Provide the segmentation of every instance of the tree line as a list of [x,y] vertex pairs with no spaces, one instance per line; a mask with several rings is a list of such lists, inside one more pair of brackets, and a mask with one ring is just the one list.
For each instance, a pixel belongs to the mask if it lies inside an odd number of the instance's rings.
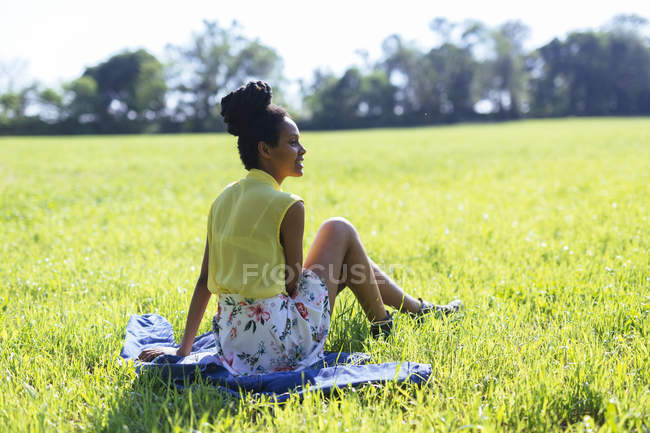
[[168,45],[164,63],[146,50],[124,51],[86,69],[80,77],[64,84],[61,89],[46,88],[37,81],[17,89],[6,67],[4,85],[0,89],[0,134],[87,134],[224,131],[218,102],[224,94],[251,79],[263,79],[273,85],[276,103],[287,106],[303,129],[336,129],[390,126],[409,126],[485,120],[504,120],[531,117],[587,116],[613,115],[650,115],[650,39],[644,35],[648,20],[635,15],[620,15],[599,29],[570,32],[564,39],[557,38],[531,51],[523,46],[531,30],[520,21],[510,21],[493,28],[474,20],[451,22],[443,18],[435,18],[429,25],[440,43],[426,50],[398,35],[390,35],[383,41],[381,57],[377,61],[349,66],[341,75],[317,69],[309,83],[301,82],[302,105],[293,108],[284,95],[287,83],[282,74],[282,60],[273,48],[246,37],[236,22],[224,28],[218,22],[205,21],[201,31],[194,34],[187,45]]

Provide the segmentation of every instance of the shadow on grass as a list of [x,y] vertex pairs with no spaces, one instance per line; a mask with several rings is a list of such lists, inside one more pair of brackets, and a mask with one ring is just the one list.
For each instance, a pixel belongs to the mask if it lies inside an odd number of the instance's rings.
[[274,403],[261,400],[254,411],[245,398],[239,399],[210,384],[198,374],[184,380],[184,389],[178,390],[171,381],[159,372],[148,371],[136,377],[131,386],[113,399],[105,412],[96,418],[90,430],[97,432],[127,432],[174,431],[176,426],[184,430],[202,430],[206,424],[213,425],[231,417],[244,415],[254,420],[256,412]]
[[[96,411],[98,415],[87,429],[93,432],[162,432],[227,430],[245,431],[261,429],[265,426],[273,428],[277,416],[285,416],[288,409],[293,416],[293,411],[321,412],[324,404],[348,399],[366,409],[388,406],[396,406],[397,410],[410,410],[419,389],[433,385],[429,380],[419,383],[401,382],[363,383],[327,390],[314,390],[301,394],[293,394],[288,400],[277,402],[269,397],[256,394],[242,394],[240,398],[236,398],[197,375],[184,383],[185,387],[182,391],[177,390],[171,382],[165,381],[159,372],[147,372],[137,377],[130,387],[110,402],[106,411]],[[397,405],[391,398],[398,398]]]
[[218,429],[250,430],[265,424],[273,424],[276,415],[286,408],[300,408],[305,400],[313,403],[307,405],[307,410],[317,402],[318,407],[333,400],[352,398],[360,401],[364,406],[371,407],[386,399],[386,393],[394,394],[396,388],[402,389],[401,393],[414,394],[415,390],[427,383],[413,384],[407,382],[401,383],[362,383],[326,390],[321,389],[291,395],[288,400],[278,402],[268,396],[242,393],[240,398],[235,397],[206,380],[198,374],[185,380],[183,390],[178,390],[171,381],[166,381],[160,372],[147,372],[135,378],[131,386],[109,402],[105,410],[98,410],[88,429],[93,432],[151,432],[202,431]]
[[[182,390],[177,389],[169,375],[156,371],[146,371],[136,377],[130,387],[116,396],[101,410],[97,410],[97,416],[91,423],[89,430],[96,432],[123,432],[175,431],[179,428],[183,431],[193,430],[202,431],[210,426],[218,424],[223,427],[224,419],[241,427],[251,424],[254,428],[255,421],[261,416],[265,418],[277,407],[295,402],[293,397],[285,403],[279,403],[266,396],[242,394],[242,398],[237,398],[201,375],[198,368],[184,379]],[[325,351],[342,352],[365,352],[369,332],[366,319],[353,297],[349,296],[339,302],[331,326]],[[325,400],[344,398],[348,388],[334,390],[326,395],[319,391],[313,392]]]
[[335,308],[327,338],[325,350],[331,352],[346,352],[350,353],[359,352],[366,352],[367,347],[364,345],[369,335],[369,326],[366,318],[354,296],[347,290],[339,295],[336,300]]

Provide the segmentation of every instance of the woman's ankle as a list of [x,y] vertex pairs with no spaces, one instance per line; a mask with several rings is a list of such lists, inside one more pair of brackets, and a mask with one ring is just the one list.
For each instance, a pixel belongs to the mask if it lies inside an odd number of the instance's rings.
[[398,309],[399,313],[418,313],[422,307],[422,298],[416,298],[406,295]]
[[393,319],[391,313],[387,313],[384,319],[376,321],[372,321],[370,327],[372,336],[376,339],[383,335],[386,338],[391,334],[393,326]]

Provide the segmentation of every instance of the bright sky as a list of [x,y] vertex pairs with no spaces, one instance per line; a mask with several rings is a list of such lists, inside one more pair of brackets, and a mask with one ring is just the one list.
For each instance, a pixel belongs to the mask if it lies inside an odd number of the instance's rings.
[[349,64],[362,64],[357,49],[368,50],[371,62],[380,55],[382,39],[396,32],[426,48],[436,43],[428,26],[433,17],[442,16],[454,22],[473,17],[489,25],[496,25],[510,19],[520,19],[532,28],[528,47],[537,47],[556,36],[564,36],[568,30],[596,28],[618,13],[634,13],[650,19],[650,0],[589,1],[585,0],[559,0],[529,1],[515,0],[427,1],[401,0],[393,2],[357,0],[330,0],[317,2],[305,0],[229,0],[175,0],[113,0],[109,2],[86,0],[0,0],[0,62],[18,58],[27,61],[27,76],[54,86],[80,76],[86,66],[93,65],[126,48],[133,49],[144,47],[163,60],[165,44],[185,44],[193,31],[202,30],[202,19],[217,20],[225,27],[235,18],[243,27],[244,34],[276,49],[283,58],[285,76],[290,79],[304,78],[310,79],[315,68],[324,67],[340,74]]

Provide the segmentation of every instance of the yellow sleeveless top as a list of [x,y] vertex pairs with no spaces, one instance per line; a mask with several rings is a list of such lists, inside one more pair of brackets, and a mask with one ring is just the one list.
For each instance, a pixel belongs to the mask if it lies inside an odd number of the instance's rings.
[[280,242],[280,227],[287,210],[297,201],[304,201],[299,196],[282,191],[276,180],[267,172],[257,169],[251,169],[246,177],[228,185],[214,201],[209,212],[207,233],[209,250],[208,288],[213,293],[233,293],[252,298],[268,298],[286,291],[284,250]]

